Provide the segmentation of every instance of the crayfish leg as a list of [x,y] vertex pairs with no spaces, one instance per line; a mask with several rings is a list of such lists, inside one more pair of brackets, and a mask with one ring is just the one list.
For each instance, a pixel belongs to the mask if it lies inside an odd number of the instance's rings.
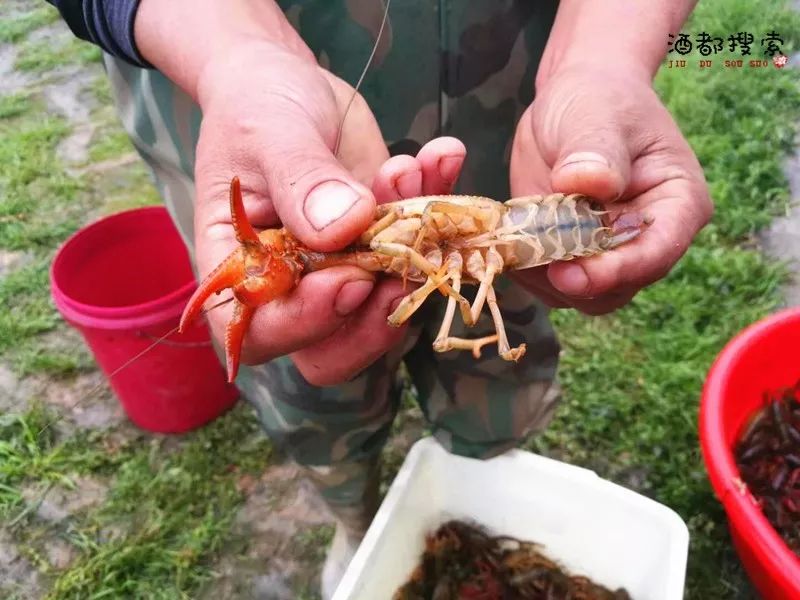
[[449,332],[449,322],[447,330],[443,327],[433,344],[434,351],[442,353],[451,350],[471,350],[476,359],[480,358],[483,346],[497,342],[498,353],[503,360],[517,362],[526,353],[526,344],[522,344],[512,349],[509,343],[500,311],[498,306],[494,289],[489,287],[486,303],[489,307],[495,327],[496,333],[488,336],[473,339],[454,337],[445,337]]
[[[437,268],[431,262],[414,250],[403,244],[373,241],[371,245],[372,250],[379,254],[400,258],[404,258],[429,277],[437,277]],[[438,289],[444,294],[455,298],[458,303],[462,306],[462,313],[469,319],[469,301],[459,293],[454,291],[445,279],[440,279],[437,285]]]
[[471,350],[475,359],[481,358],[481,349],[484,346],[498,341],[498,334],[472,339],[453,337],[449,337],[438,340],[434,346],[434,350],[439,353],[451,350]]
[[[447,273],[448,267],[445,263],[437,274],[429,276],[425,284],[413,292],[404,297],[396,309],[388,318],[388,324],[398,327],[403,323],[409,319],[423,303],[427,297],[439,287],[442,283],[448,279]],[[453,300],[452,296],[449,300]]]
[[487,301],[493,320],[497,334],[498,342],[498,352],[504,360],[516,362],[526,353],[526,344],[522,344],[512,349],[509,343],[505,329],[503,319],[497,303],[496,296],[494,288],[490,288],[488,294]]

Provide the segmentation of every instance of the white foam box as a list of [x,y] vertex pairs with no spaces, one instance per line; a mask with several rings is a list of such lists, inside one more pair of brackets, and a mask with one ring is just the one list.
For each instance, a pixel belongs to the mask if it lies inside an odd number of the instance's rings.
[[456,456],[446,451],[430,436],[414,443],[337,589],[332,600],[390,600],[397,589],[406,582],[422,555],[426,535],[449,519],[466,519],[486,527],[491,534],[506,535],[541,544],[541,551],[574,575],[583,575],[611,589],[624,587],[635,600],[678,600],[683,598],[689,539],[687,525],[673,510],[655,501],[602,478],[595,472],[517,449],[485,461]]

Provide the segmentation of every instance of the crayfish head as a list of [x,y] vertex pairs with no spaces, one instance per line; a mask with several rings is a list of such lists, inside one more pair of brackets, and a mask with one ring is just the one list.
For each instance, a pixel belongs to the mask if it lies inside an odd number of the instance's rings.
[[612,249],[636,238],[648,228],[654,221],[653,217],[637,212],[625,212],[612,219],[609,225],[610,233],[604,245],[605,249]]
[[234,296],[242,303],[254,308],[287,294],[295,288],[302,272],[302,266],[295,256],[295,253],[286,247],[283,230],[266,230],[260,236],[263,246],[254,250],[248,249],[243,250],[243,270],[241,282],[233,287]]

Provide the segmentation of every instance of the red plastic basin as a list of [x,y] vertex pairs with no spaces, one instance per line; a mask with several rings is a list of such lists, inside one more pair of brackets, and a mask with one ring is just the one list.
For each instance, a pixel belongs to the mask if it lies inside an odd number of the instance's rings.
[[792,553],[764,516],[749,491],[742,485],[732,450],[748,420],[764,405],[764,392],[794,385],[800,378],[800,307],[776,313],[748,327],[731,340],[718,356],[709,372],[702,394],[699,424],[701,447],[712,486],[726,512],[733,541],[746,572],[762,597],[768,600],[800,599],[800,559]]
[[142,429],[162,433],[180,433],[202,426],[234,405],[239,395],[238,389],[227,382],[225,371],[211,345],[208,328],[202,318],[184,334],[174,333],[150,349],[153,342],[177,326],[184,306],[197,286],[187,250],[166,209],[162,205],[121,212],[99,220],[79,230],[61,246],[51,266],[51,296],[64,319],[80,331],[129,418]]

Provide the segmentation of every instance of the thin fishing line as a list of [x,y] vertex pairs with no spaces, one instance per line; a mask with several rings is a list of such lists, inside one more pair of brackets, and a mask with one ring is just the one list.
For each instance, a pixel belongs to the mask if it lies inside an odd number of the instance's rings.
[[336,143],[334,151],[334,155],[338,157],[343,131],[344,122],[352,104],[356,97],[359,89],[374,58],[384,30],[388,15],[391,0],[387,0],[384,10],[381,25],[370,55],[366,64],[355,86],[353,94],[350,99],[340,122]]

